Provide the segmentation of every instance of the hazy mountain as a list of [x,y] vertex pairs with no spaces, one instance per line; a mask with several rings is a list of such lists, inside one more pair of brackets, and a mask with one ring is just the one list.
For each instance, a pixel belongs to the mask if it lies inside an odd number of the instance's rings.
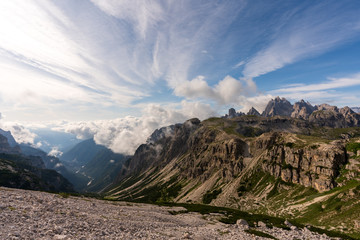
[[7,138],[8,144],[11,146],[9,147],[14,147],[18,145],[11,133],[10,131],[5,131],[2,129],[0,129],[0,134],[5,137]]
[[49,128],[38,128],[34,129],[30,130],[37,135],[35,139],[35,142],[41,142],[42,144],[39,148],[45,152],[49,152],[55,147],[62,152],[66,152],[78,143],[82,141],[82,140],[75,138],[77,137],[73,134],[64,132],[56,131],[53,130]]
[[64,162],[74,170],[78,170],[88,162],[94,158],[100,151],[107,149],[107,148],[101,145],[97,145],[93,139],[89,139],[81,142],[77,144],[72,148],[66,152],[65,152],[60,156],[60,160]]
[[77,175],[88,180],[77,185],[78,190],[92,192],[98,192],[113,182],[121,168],[123,163],[128,158],[121,154],[116,154],[109,149],[101,145],[96,144],[92,138],[76,144],[73,148],[63,154],[60,158],[63,163]]
[[87,179],[84,177],[80,175],[74,173],[67,168],[57,157],[51,156],[50,156],[45,152],[41,150],[25,144],[21,144],[19,145],[23,154],[27,156],[38,157],[40,157],[44,163],[45,164],[45,168],[54,170],[59,173],[71,182],[74,186],[75,190],[80,191],[85,184],[87,183]]
[[2,186],[19,188],[50,191],[74,191],[72,185],[60,174],[53,170],[45,169],[46,167],[42,158],[42,157],[34,155],[25,156],[18,144],[11,144],[15,147],[10,146],[8,139],[12,140],[13,138],[9,132],[5,132],[8,136],[6,137],[0,134],[0,185]]

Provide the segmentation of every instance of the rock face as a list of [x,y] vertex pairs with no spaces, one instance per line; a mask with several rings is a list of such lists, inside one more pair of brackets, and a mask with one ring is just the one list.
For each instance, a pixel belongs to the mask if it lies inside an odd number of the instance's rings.
[[323,104],[319,106],[316,106],[316,110],[309,116],[309,121],[315,123],[320,126],[326,126],[334,128],[341,128],[359,126],[360,124],[360,114],[358,114],[353,111],[348,107],[346,107],[339,109],[335,106],[331,106],[326,104]]
[[229,111],[228,115],[230,119],[231,118],[236,117],[236,112],[234,108],[230,108]]
[[347,163],[347,156],[344,142],[335,141],[330,144],[313,145],[302,148],[294,148],[292,143],[286,143],[281,140],[288,138],[287,134],[272,133],[264,135],[253,143],[259,148],[263,150],[265,153],[262,157],[262,162],[261,166],[264,172],[267,172],[276,177],[281,179],[286,182],[291,182],[296,184],[300,184],[306,187],[311,187],[321,192],[329,190],[336,186],[335,179],[339,174],[340,168]]
[[262,116],[268,117],[277,116],[291,116],[292,110],[293,112],[293,107],[289,101],[288,101],[284,98],[276,97],[276,98],[271,100],[267,105],[263,113],[262,112]]

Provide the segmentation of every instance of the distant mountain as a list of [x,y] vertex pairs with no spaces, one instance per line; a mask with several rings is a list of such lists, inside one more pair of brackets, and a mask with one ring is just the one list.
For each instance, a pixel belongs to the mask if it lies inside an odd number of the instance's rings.
[[82,141],[83,140],[77,139],[75,135],[70,133],[58,131],[55,131],[50,128],[37,128],[35,129],[30,129],[32,132],[36,134],[36,136],[34,140],[36,142],[41,142],[42,144],[40,148],[42,150],[46,152],[49,152],[55,147],[61,151],[62,152],[66,152],[78,143]]
[[92,160],[100,151],[107,149],[107,148],[101,145],[97,145],[93,139],[88,139],[79,143],[69,150],[60,156],[60,160],[64,162],[74,170],[78,170],[88,162]]
[[112,183],[121,169],[123,163],[128,157],[121,154],[116,154],[106,147],[101,145],[97,145],[93,139],[89,139],[79,143],[67,152],[64,153],[60,158],[67,168],[83,178],[87,179],[87,182],[77,186],[78,190],[90,192],[101,192],[104,188]]
[[260,116],[260,113],[253,107],[248,111],[247,115],[249,115]]
[[[337,127],[335,128],[351,127],[360,126],[360,114],[356,111],[360,111],[360,107],[355,107],[351,108],[347,107],[340,108],[326,104],[322,104],[313,106],[309,102],[305,102],[304,100],[297,102],[292,105],[289,101],[284,98],[276,97],[275,99],[271,99],[266,106],[265,110],[262,112],[261,116],[265,117],[269,117],[282,116],[300,119],[308,120],[311,122],[320,126]],[[229,108],[229,113],[221,118],[233,118],[242,116],[244,114],[240,112],[238,114],[233,108]],[[253,115],[258,116],[259,114],[257,110],[252,107],[246,115]]]
[[[26,156],[21,150],[20,146],[13,143],[13,138],[10,132],[0,131],[7,136],[0,135],[0,185],[2,186],[19,188],[50,191],[74,191],[72,185],[60,174],[55,171],[47,169],[41,156],[31,155]],[[8,139],[12,142],[13,147],[9,144]]]
[[270,100],[261,116],[269,117],[274,116],[291,116],[292,110],[293,112],[293,107],[289,101],[288,101],[284,98],[277,97],[274,99]]
[[56,157],[52,156],[50,156],[45,152],[39,149],[33,147],[26,144],[19,144],[20,148],[23,154],[29,157],[37,157],[41,158],[44,163],[45,167],[45,168],[54,170],[62,175],[72,183],[77,191],[80,191],[85,184],[87,183],[87,179],[84,177],[80,175],[76,174],[71,171],[69,171],[67,167]]
[[2,129],[0,129],[0,134],[5,137],[7,138],[8,143],[10,146],[11,147],[16,147],[18,145],[11,133],[10,131],[5,131]]

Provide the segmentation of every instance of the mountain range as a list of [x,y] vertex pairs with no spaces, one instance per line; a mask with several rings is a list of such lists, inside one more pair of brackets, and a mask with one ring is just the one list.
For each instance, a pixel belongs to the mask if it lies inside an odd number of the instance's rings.
[[236,112],[234,108],[229,109],[229,114],[224,115],[224,118],[231,118],[246,115],[250,115],[267,117],[280,116],[284,116],[301,119],[308,120],[313,123],[320,125],[339,128],[344,127],[349,127],[358,126],[360,122],[360,115],[357,114],[360,108],[356,107],[351,108],[349,107],[338,108],[338,107],[327,104],[322,104],[313,106],[310,103],[303,100],[296,102],[292,105],[289,101],[284,98],[276,97],[275,99],[271,99],[268,103],[264,110],[261,114],[253,107],[249,110],[247,114],[240,112]]
[[212,118],[202,121],[195,118],[179,124],[159,129],[150,137],[146,144],[139,146],[134,155],[126,161],[112,186],[106,190],[110,198],[130,201],[194,203],[199,203],[236,208],[247,211],[292,219],[303,223],[316,225],[322,228],[356,234],[360,225],[360,143],[360,115],[347,107],[339,108],[325,104],[314,106],[303,100],[292,105],[286,99],[278,97],[270,101],[261,116],[254,109],[247,114],[235,114],[232,109],[225,118]]

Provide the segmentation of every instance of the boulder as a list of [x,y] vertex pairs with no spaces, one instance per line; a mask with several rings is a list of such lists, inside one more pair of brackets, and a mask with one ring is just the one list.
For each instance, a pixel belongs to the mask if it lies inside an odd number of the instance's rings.
[[236,223],[236,224],[238,227],[247,230],[245,229],[249,229],[249,225],[247,221],[243,219],[238,219]]

